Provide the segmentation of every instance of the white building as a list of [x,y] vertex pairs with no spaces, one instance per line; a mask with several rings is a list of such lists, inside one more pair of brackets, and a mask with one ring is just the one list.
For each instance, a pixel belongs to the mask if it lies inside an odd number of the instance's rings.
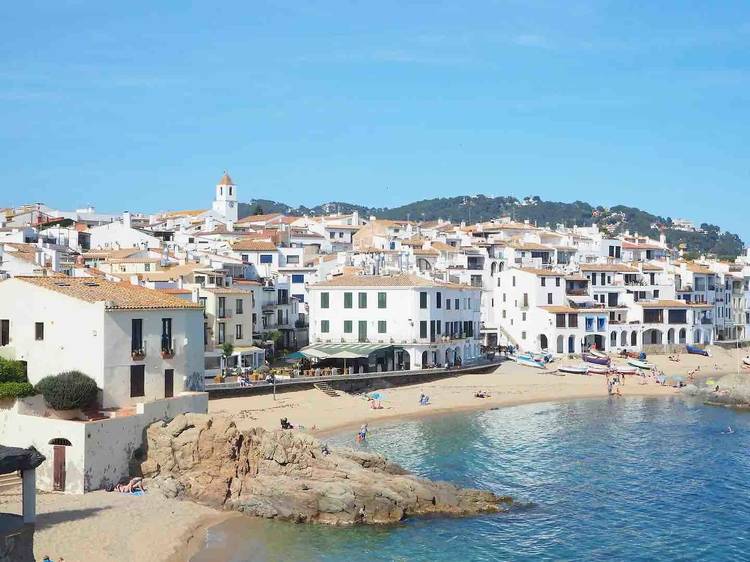
[[479,334],[479,312],[480,292],[478,288],[430,280],[413,274],[379,275],[342,275],[309,287],[310,301],[310,346],[302,352],[315,357],[327,358],[326,344],[335,344],[357,354],[361,349],[364,357],[356,362],[358,367],[366,371],[416,369],[434,365],[450,365],[475,359],[480,355]]
[[238,207],[236,186],[226,170],[216,187],[216,191],[215,198],[213,202],[212,209],[226,220],[232,223],[236,223],[238,219]]

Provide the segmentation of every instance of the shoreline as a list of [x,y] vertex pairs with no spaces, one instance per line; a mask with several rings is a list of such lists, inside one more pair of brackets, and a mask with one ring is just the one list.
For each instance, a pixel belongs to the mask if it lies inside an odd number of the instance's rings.
[[[216,513],[204,515],[195,524],[185,531],[179,539],[178,545],[174,551],[164,562],[186,562],[192,559],[196,555],[206,548],[208,533],[210,529],[232,519],[236,518],[243,517],[242,513],[231,511],[222,511],[211,507]],[[190,500],[176,500],[194,503]]]

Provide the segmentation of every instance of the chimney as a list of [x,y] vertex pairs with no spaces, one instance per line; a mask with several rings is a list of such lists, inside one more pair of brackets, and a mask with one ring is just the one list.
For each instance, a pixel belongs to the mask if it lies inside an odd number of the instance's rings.
[[666,246],[666,236],[664,232],[661,232],[659,237],[659,241],[662,246]]
[[129,211],[124,211],[122,214],[122,222],[124,226],[130,228],[131,226],[131,215]]
[[357,226],[358,226],[360,221],[359,212],[355,210],[352,213],[352,225]]

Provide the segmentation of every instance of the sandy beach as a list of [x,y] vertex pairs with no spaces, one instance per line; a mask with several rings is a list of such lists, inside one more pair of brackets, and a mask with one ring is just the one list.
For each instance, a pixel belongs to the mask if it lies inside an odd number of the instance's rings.
[[[367,399],[361,395],[341,393],[336,397],[331,397],[316,389],[281,393],[274,399],[272,395],[212,400],[209,405],[210,413],[230,415],[241,426],[260,426],[271,429],[279,429],[279,419],[285,417],[305,430],[321,435],[367,423],[375,425],[412,417],[475,409],[485,409],[526,403],[607,397],[606,378],[601,375],[573,375],[559,376],[506,362],[489,374],[472,374],[412,385],[382,389],[382,409],[372,409]],[[201,547],[206,528],[231,515],[190,502],[166,499],[155,493],[140,497],[100,491],[84,495],[38,494],[38,523],[35,538],[35,551],[38,559],[47,553],[54,559],[112,561],[130,560],[175,562],[189,559],[190,553]],[[699,377],[716,377],[737,371],[737,357],[744,357],[746,353],[712,348],[712,358],[682,354],[679,362],[670,361],[667,356],[652,356],[647,359],[666,373],[686,375],[688,371],[700,367]],[[621,390],[623,396],[670,396],[677,394],[677,389],[653,383],[642,384],[642,377],[628,376]],[[0,494],[0,510],[15,513],[20,512],[20,496],[16,490]],[[430,395],[430,406],[420,406],[419,398],[422,393]],[[490,397],[481,399],[473,396],[479,389],[489,393]],[[577,363],[563,360],[555,364]]]

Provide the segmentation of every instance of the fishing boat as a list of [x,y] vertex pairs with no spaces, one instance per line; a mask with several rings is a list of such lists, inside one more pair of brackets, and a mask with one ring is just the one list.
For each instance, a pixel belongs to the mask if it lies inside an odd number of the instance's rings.
[[601,365],[597,365],[595,364],[590,366],[588,370],[589,374],[609,374],[610,370],[609,366]]
[[742,361],[744,365],[750,366],[750,356],[745,356]]
[[638,360],[634,359],[631,359],[626,362],[630,365],[639,369],[650,370],[654,368],[654,365],[645,361]]
[[590,354],[582,354],[582,358],[585,362],[590,363],[609,366],[611,361],[610,357],[603,357],[605,358],[595,356]]
[[546,369],[546,365],[542,362],[540,362],[534,359],[527,354],[523,354],[516,357],[515,359],[518,364],[530,367],[538,368],[542,369]]
[[619,365],[614,365],[611,370],[614,373],[626,375],[627,374],[637,374],[638,370],[637,368],[631,366]]
[[688,354],[693,354],[702,355],[708,357],[710,357],[710,352],[706,350],[690,345],[687,345],[686,348]]
[[585,375],[588,371],[589,367],[584,364],[579,365],[566,365],[560,366],[557,370],[562,373],[579,374]]

